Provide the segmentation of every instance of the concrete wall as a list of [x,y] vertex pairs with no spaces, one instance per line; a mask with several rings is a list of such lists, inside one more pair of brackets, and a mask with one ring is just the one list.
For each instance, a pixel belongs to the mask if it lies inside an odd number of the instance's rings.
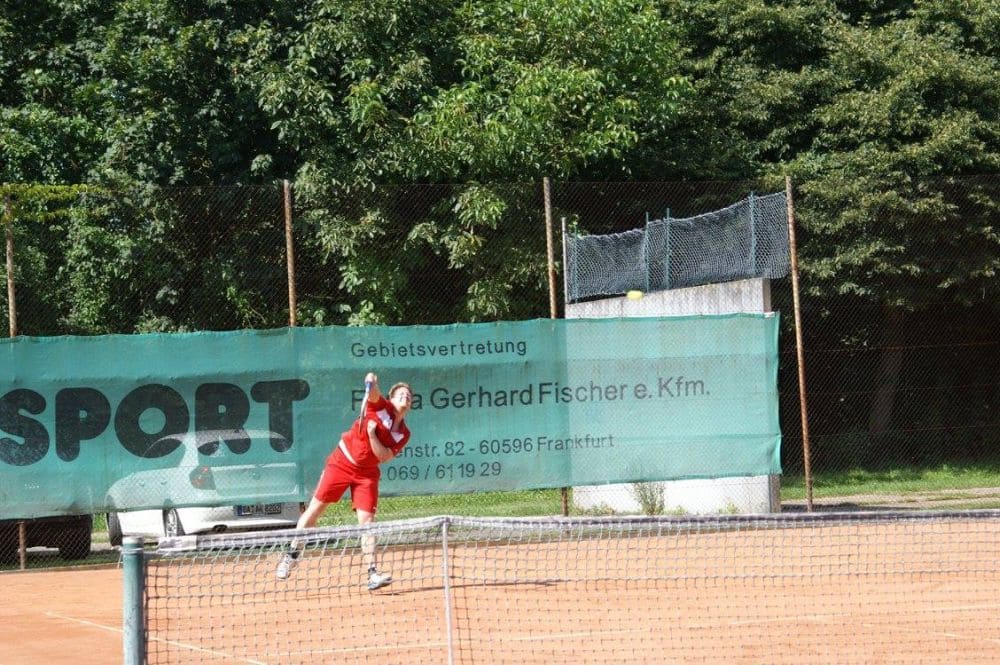
[[764,279],[751,279],[731,282],[649,293],[637,300],[631,300],[623,296],[567,305],[565,318],[591,318],[693,315],[735,313],[758,313],[771,311],[769,280]]
[[[638,317],[736,313],[759,313],[771,311],[769,280],[752,279],[645,294],[637,300],[618,297],[567,305],[566,318]],[[662,492],[666,512],[680,512],[692,514],[780,512],[779,476],[754,476],[741,478],[670,481],[649,484],[645,489]],[[579,509],[594,509],[609,508],[620,513],[638,513],[642,510],[635,486],[631,484],[573,487],[573,503]]]

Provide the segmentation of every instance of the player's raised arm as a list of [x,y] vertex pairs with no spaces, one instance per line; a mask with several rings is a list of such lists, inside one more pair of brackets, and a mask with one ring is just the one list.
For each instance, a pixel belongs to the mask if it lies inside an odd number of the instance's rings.
[[365,377],[365,384],[368,401],[373,402],[381,398],[382,394],[378,386],[377,374],[370,372]]

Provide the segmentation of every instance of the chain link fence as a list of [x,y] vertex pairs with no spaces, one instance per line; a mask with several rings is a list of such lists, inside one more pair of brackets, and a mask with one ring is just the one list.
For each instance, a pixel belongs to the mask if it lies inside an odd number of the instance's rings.
[[[558,227],[582,236],[620,233],[646,227],[648,220],[696,217],[756,195],[783,190],[783,183],[764,181],[666,183],[552,182],[548,199],[543,183],[384,186],[366,190],[288,191],[282,186],[172,188],[122,192],[91,189],[60,197],[7,193],[4,210],[8,255],[0,313],[11,325],[11,334],[37,336],[272,328],[294,325],[403,325],[543,318],[563,315],[563,256]],[[772,308],[781,312],[779,388],[782,436],[782,505],[785,510],[806,509],[805,448],[808,443],[816,507],[1000,508],[1000,303],[993,275],[1000,255],[1000,175],[909,183],[844,201],[811,182],[794,183],[801,284],[801,310],[808,431],[802,423],[791,279],[771,281]],[[382,519],[460,512],[475,515],[559,514],[563,509],[561,488],[442,497],[390,497],[381,504]],[[94,544],[107,543],[117,526],[100,514],[87,524],[55,525],[65,539],[39,538],[72,560],[84,552],[81,531],[92,527]],[[17,532],[35,524],[0,523],[0,557],[12,561]],[[351,522],[348,507],[338,505],[326,514],[328,522]],[[651,513],[670,509],[654,495],[641,504]],[[549,265],[546,221],[554,227],[553,265]],[[550,287],[554,276],[557,296],[553,313]]]

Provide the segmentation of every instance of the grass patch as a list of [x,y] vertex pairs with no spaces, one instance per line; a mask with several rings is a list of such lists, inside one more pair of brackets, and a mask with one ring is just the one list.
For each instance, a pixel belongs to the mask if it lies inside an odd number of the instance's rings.
[[[439,495],[386,497],[379,500],[378,520],[383,521],[445,515],[455,515],[485,517],[514,517],[560,515],[562,510],[560,489],[543,489],[505,492],[485,492]],[[330,506],[319,521],[319,525],[326,526],[342,524],[352,524],[356,522],[349,500],[344,500]]]
[[[944,464],[934,468],[904,468],[876,471],[861,469],[820,473],[813,475],[813,496],[817,498],[859,495],[873,495],[930,493],[942,490],[958,490],[978,488],[1000,488],[1000,468],[995,465],[985,465],[959,466]],[[804,476],[783,476],[781,480],[781,500],[804,500],[806,495]]]

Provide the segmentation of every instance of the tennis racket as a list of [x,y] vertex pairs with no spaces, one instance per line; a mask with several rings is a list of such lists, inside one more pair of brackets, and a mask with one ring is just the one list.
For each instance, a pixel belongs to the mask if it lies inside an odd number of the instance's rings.
[[372,385],[372,381],[365,381],[365,390],[360,410],[359,418],[363,421],[367,404],[369,397]]

